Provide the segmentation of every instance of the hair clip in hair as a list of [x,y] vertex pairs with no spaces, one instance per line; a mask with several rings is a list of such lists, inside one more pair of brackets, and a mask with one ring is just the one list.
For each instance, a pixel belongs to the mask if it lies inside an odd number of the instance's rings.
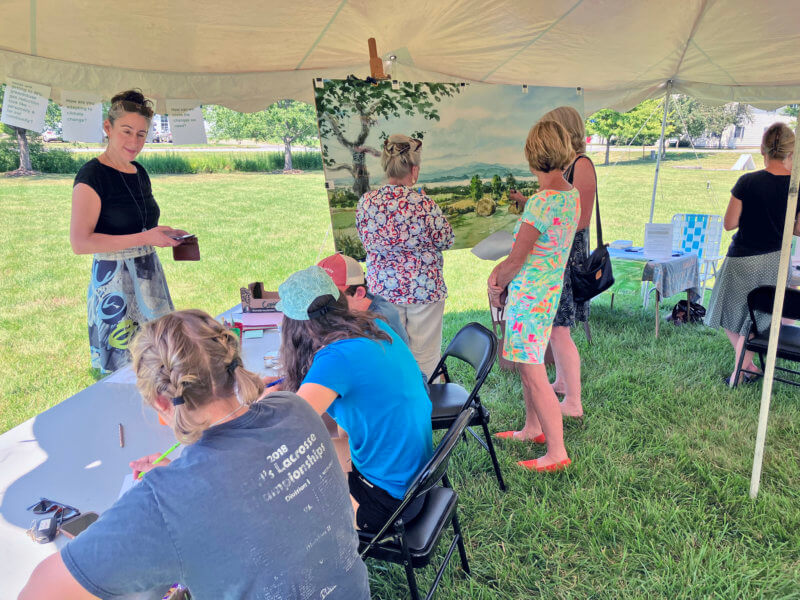
[[174,397],[171,399],[173,406],[177,406],[185,404],[185,400],[180,396],[176,396],[178,397]]
[[234,374],[236,368],[241,365],[241,362],[238,357],[232,360],[230,364],[226,367],[226,369],[230,375]]

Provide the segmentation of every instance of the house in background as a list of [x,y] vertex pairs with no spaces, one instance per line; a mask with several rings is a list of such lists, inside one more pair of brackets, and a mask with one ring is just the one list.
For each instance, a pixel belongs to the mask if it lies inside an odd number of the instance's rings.
[[[760,147],[762,135],[769,126],[778,121],[786,123],[793,128],[794,118],[783,113],[781,109],[770,111],[750,107],[752,118],[751,122],[746,122],[740,126],[729,126],[723,131],[722,140],[722,147],[731,149]],[[716,148],[716,140],[712,139],[708,145]]]

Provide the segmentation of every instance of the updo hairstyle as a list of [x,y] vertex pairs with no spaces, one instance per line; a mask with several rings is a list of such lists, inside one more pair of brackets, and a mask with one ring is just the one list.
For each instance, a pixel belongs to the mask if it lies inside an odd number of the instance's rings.
[[116,94],[111,100],[111,105],[108,112],[107,117],[111,124],[113,125],[115,121],[126,113],[136,113],[146,118],[148,122],[148,126],[154,114],[153,105],[152,101],[145,98],[141,90],[136,89],[132,89]]
[[569,134],[563,126],[555,121],[539,121],[531,129],[528,135],[525,147],[525,155],[532,171],[548,172],[555,170],[562,170],[569,166],[575,155]]
[[157,396],[182,400],[174,408],[174,422],[172,426],[177,439],[186,445],[197,441],[210,423],[198,417],[195,410],[220,398],[236,395],[243,404],[250,405],[264,392],[264,384],[259,376],[243,368],[241,358],[239,341],[236,335],[204,312],[197,310],[184,310],[170,313],[144,325],[134,339],[131,349],[134,371],[137,377],[137,386],[145,402],[152,406]]
[[388,178],[402,179],[410,173],[412,166],[421,166],[421,152],[422,140],[416,139],[400,134],[392,134],[385,140],[381,157],[381,165]]
[[795,136],[791,129],[784,123],[780,122],[776,122],[767,129],[762,137],[761,152],[767,159],[776,160],[784,160],[793,152],[795,141]]
[[584,120],[581,115],[574,107],[568,106],[561,106],[550,111],[543,116],[539,121],[554,121],[562,125],[568,131],[573,149],[577,155],[586,153],[585,128]]

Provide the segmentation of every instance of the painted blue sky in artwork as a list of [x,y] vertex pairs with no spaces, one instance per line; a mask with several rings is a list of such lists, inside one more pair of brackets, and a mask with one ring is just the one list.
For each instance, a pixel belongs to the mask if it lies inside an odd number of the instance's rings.
[[[409,134],[416,130],[425,130],[421,179],[428,179],[438,172],[449,172],[460,167],[477,164],[502,165],[514,170],[525,169],[526,163],[523,152],[525,140],[530,127],[546,112],[558,106],[572,105],[583,115],[583,97],[572,88],[528,87],[528,93],[523,93],[521,86],[474,84],[463,87],[461,93],[451,98],[444,98],[439,104],[440,121],[427,121],[418,117],[402,117],[389,120],[379,120],[371,130],[367,145],[380,149],[380,132]],[[367,156],[367,161],[373,187],[384,180],[378,157]],[[350,154],[331,139],[328,144],[330,155],[338,161],[347,162]],[[344,171],[329,174],[328,180],[336,180],[337,185],[347,185],[349,175]],[[354,127],[359,125],[354,122],[350,125]]]

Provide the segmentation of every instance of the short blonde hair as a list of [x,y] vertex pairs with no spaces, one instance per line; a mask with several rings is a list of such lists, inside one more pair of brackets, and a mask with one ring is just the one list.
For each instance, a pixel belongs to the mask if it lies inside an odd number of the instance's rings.
[[421,152],[422,140],[413,138],[400,134],[393,134],[388,137],[384,143],[383,150],[381,156],[381,165],[388,178],[402,179],[407,176],[411,171],[412,166],[421,166]]
[[583,154],[586,152],[585,129],[584,119],[574,107],[568,106],[562,106],[549,111],[539,120],[544,121],[548,120],[560,123],[569,133],[573,149],[576,154]]
[[197,441],[210,424],[197,419],[195,410],[217,399],[236,394],[244,404],[249,405],[259,398],[264,390],[264,384],[259,376],[243,368],[238,337],[206,313],[198,310],[184,310],[171,313],[144,325],[134,339],[131,349],[134,371],[137,377],[137,386],[145,402],[152,406],[157,396],[180,398],[183,402],[175,406],[173,429],[178,440],[187,445]]
[[562,170],[569,166],[575,155],[568,132],[562,125],[555,121],[540,121],[533,126],[528,135],[525,147],[525,155],[532,171],[538,171],[547,173],[554,170]]
[[769,159],[783,160],[793,153],[795,141],[795,136],[791,129],[784,123],[780,122],[776,122],[767,128],[762,138],[761,149],[762,155]]

